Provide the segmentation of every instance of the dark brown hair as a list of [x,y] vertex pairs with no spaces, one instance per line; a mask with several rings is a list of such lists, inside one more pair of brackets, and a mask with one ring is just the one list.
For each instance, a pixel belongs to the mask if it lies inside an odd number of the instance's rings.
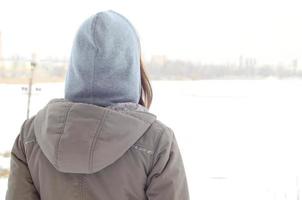
[[151,105],[153,97],[153,93],[152,89],[151,84],[146,71],[141,57],[140,60],[140,64],[141,82],[141,94],[139,102],[139,104],[144,106],[148,108],[149,109]]

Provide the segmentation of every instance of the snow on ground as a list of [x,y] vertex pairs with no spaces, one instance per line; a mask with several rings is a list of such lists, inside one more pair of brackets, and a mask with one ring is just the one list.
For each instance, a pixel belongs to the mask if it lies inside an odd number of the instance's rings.
[[0,198],[4,200],[5,199],[5,195],[7,186],[7,179],[1,178],[0,178]]
[[[263,81],[152,81],[154,92],[154,101],[150,112],[157,114],[159,119],[168,125],[174,130],[182,155],[186,171],[192,200],[204,199],[211,200],[225,199],[240,200],[244,199],[271,200],[295,200],[299,194],[302,168],[301,122],[302,104],[302,81],[288,81],[267,80]],[[0,101],[1,138],[0,143],[0,152],[9,151],[15,139],[26,116],[27,95],[22,91],[22,85],[0,85],[1,96]],[[32,101],[31,116],[40,109],[53,97],[63,97],[63,84],[40,84],[34,86],[34,93]],[[4,195],[6,188],[5,179],[0,179],[0,198],[4,199]],[[0,167],[8,166],[8,159],[4,160],[0,159]],[[41,87],[41,92],[35,89]]]

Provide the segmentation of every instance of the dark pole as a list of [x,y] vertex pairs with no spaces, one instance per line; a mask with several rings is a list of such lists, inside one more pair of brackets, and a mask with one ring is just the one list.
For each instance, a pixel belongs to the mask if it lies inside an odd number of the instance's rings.
[[36,56],[34,53],[32,56],[31,64],[30,62],[31,67],[30,76],[28,90],[28,94],[27,109],[27,119],[29,119],[30,109],[30,104],[32,92],[32,88],[33,78],[35,68],[37,64],[36,60]]

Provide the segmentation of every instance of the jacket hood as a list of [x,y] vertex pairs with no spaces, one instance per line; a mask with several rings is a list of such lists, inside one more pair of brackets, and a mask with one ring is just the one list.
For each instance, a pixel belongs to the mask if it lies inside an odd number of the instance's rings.
[[155,115],[146,111],[130,110],[120,112],[116,110],[104,107],[97,106],[90,104],[70,102],[64,99],[53,99],[42,109],[38,112],[34,120],[34,127],[36,139],[43,153],[55,168],[60,172],[73,173],[82,173],[87,174],[94,173],[103,169],[116,161],[141,137],[156,119]]
[[75,102],[87,103],[102,106],[106,106],[122,102],[131,102],[138,103],[141,92],[140,63],[140,44],[138,36],[132,24],[123,16],[116,12],[111,10],[100,12],[90,17],[82,23],[77,33],[72,47],[69,65],[66,75],[65,82],[65,99]]

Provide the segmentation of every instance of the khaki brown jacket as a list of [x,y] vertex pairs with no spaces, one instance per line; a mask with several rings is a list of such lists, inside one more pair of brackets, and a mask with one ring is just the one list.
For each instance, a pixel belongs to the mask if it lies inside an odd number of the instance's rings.
[[25,121],[12,149],[11,156],[11,171],[9,176],[6,200],[189,200],[188,186],[182,158],[173,131],[158,120],[154,114],[136,110],[119,111],[90,104],[76,103],[70,102],[64,99],[53,99],[33,117]]

